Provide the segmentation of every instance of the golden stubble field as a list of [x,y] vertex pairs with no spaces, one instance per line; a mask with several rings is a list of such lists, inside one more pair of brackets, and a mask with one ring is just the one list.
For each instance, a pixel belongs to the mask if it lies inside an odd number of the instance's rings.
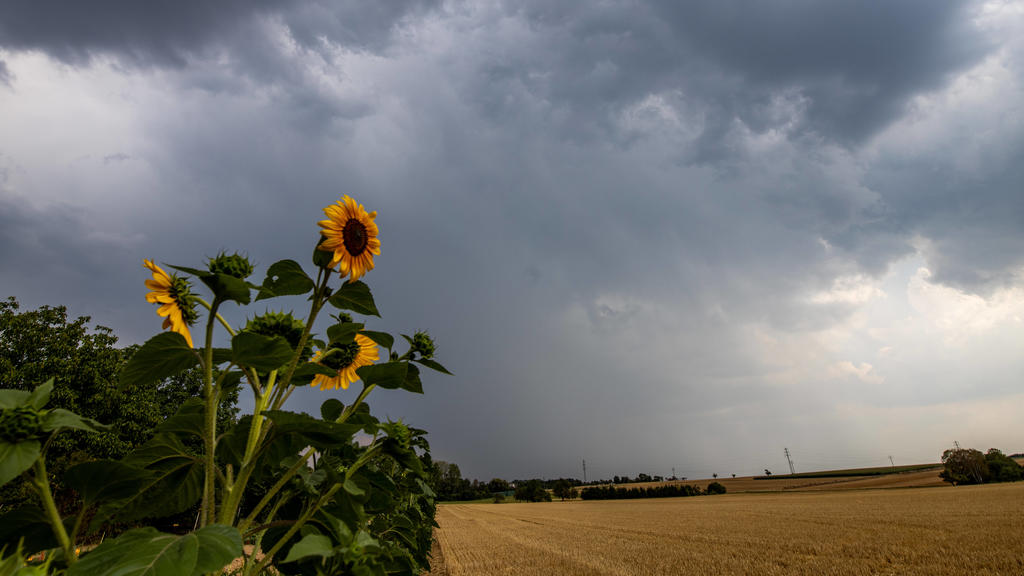
[[1024,483],[997,485],[824,492],[754,493],[666,499],[505,504],[440,505],[438,512],[439,528],[435,532],[443,558],[432,574],[439,576],[490,575],[718,575],[725,574],[888,575],[1024,575]]

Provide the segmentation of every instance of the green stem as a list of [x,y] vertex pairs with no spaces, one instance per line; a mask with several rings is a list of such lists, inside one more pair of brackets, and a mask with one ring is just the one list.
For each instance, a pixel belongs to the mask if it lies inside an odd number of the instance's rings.
[[322,504],[330,499],[342,486],[341,484],[335,484],[324,494],[311,505],[307,509],[303,514],[289,529],[281,539],[265,554],[263,559],[256,566],[253,573],[257,574],[269,565],[274,556],[320,508]]
[[269,374],[267,389],[258,395],[256,399],[245,451],[238,475],[234,482],[226,485],[226,495],[221,509],[220,522],[226,524],[233,524],[247,482],[255,466],[256,454],[263,424],[265,420],[263,413],[266,409],[270,396],[274,390],[277,371],[273,371]]
[[68,564],[73,564],[77,559],[74,555],[71,541],[64,526],[50,489],[48,476],[43,456],[39,455],[34,464],[34,471],[35,475],[34,482],[55,535],[61,547],[64,551]]
[[376,386],[374,383],[368,386],[365,386],[353,404],[352,404],[346,408],[336,421],[338,423],[342,423],[346,421]]
[[246,518],[238,526],[239,530],[243,532],[255,521],[259,513],[301,468],[306,465],[310,456],[314,453],[314,448],[308,448],[300,457],[278,480],[268,491]]
[[204,434],[205,475],[204,492],[201,508],[201,527],[215,522],[216,500],[216,473],[215,468],[216,428],[217,406],[218,395],[213,379],[213,342],[214,322],[220,302],[215,298],[213,304],[209,306],[210,316],[207,324],[203,366],[204,370],[204,398],[206,402],[205,411],[206,420]]
[[[236,332],[230,324],[218,313],[214,313],[214,316],[222,325],[231,336],[235,336]],[[196,297],[194,299],[207,309],[207,310],[212,312],[212,306],[200,297]]]

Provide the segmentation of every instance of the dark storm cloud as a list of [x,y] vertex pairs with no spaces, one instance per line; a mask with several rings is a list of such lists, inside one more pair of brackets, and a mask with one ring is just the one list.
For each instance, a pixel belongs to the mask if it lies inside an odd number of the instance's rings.
[[291,29],[293,38],[305,46],[317,47],[323,37],[343,45],[375,50],[385,47],[392,27],[405,17],[428,10],[436,3],[431,0],[367,3],[302,2],[292,3],[272,0],[174,1],[135,2],[128,0],[105,0],[90,3],[25,0],[13,0],[0,5],[0,46],[14,50],[40,50],[65,62],[83,64],[96,54],[108,54],[130,65],[183,66],[190,56],[202,55],[208,48],[237,48],[236,43],[244,43],[248,25],[260,18],[280,19]]
[[780,97],[806,109],[798,124],[785,129],[792,132],[810,131],[845,143],[858,143],[900,115],[909,96],[941,86],[953,73],[977,61],[991,47],[970,21],[972,3],[957,0],[881,2],[865,3],[845,0],[838,2],[786,1],[673,2],[533,3],[508,3],[508,13],[527,19],[532,41],[493,50],[496,58],[483,63],[481,71],[483,106],[498,116],[509,100],[502,95],[522,90],[566,108],[577,130],[599,130],[604,115],[647,94],[676,90],[703,103],[706,122],[703,145],[691,159],[712,162],[729,153],[721,148],[723,136],[736,118],[757,132],[780,128],[793,119],[778,116],[775,103]]

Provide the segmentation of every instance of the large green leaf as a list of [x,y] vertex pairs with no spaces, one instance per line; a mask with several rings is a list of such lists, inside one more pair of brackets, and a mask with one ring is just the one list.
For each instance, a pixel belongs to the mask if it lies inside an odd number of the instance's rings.
[[164,517],[185,511],[197,502],[201,497],[204,477],[202,460],[190,454],[177,436],[159,432],[155,437],[127,456],[123,461],[126,465],[151,471],[153,475],[144,481],[137,494],[123,501],[103,505],[92,525],[97,525],[107,518],[114,516],[120,521],[127,522],[149,517]]
[[33,466],[40,454],[41,448],[40,442],[36,440],[29,440],[16,443],[11,443],[0,441],[0,487],[12,480]]
[[199,553],[194,573],[198,574],[210,572],[220,573],[225,566],[243,554],[243,543],[241,535],[237,529],[233,527],[219,524],[213,524],[200,529],[193,534],[198,538],[200,546]]
[[407,367],[408,367],[405,379],[402,386],[403,389],[416,393],[422,394],[423,390],[422,383],[420,379],[418,368],[412,364],[408,364]]
[[310,445],[319,448],[327,448],[350,442],[354,434],[360,429],[359,425],[338,423],[316,419],[306,414],[272,410],[264,412],[266,416],[275,423],[272,431],[273,435],[297,435]]
[[50,378],[49,380],[39,385],[33,390],[31,392],[28,399],[28,403],[37,410],[43,409],[49,400],[53,387],[54,379]]
[[90,418],[82,417],[70,411],[63,409],[55,409],[47,412],[42,420],[42,430],[48,432],[58,430],[62,428],[69,428],[93,432],[109,429],[111,426],[102,424]]
[[402,388],[405,383],[409,364],[403,361],[395,361],[385,363],[360,367],[356,371],[357,375],[362,379],[365,385],[375,385],[381,388],[390,389],[395,389]]
[[178,535],[162,533],[151,527],[131,530],[114,539],[106,541],[83,557],[69,568],[67,576],[196,576],[211,572],[218,572],[235,558],[242,554],[242,539],[236,528],[220,525],[210,525],[190,534]]
[[431,359],[420,358],[413,361],[439,372],[449,375],[453,374],[447,369],[439,363]]
[[201,438],[205,429],[205,406],[203,400],[198,398],[190,398],[184,402],[175,414],[157,426],[157,431],[189,434],[197,436]]
[[256,300],[260,300],[277,296],[305,294],[314,288],[314,281],[308,277],[299,264],[292,260],[282,260],[272,264],[269,268]]
[[360,281],[345,283],[329,298],[330,304],[339,309],[344,310],[350,310],[359,314],[380,316],[369,288],[366,284]]
[[28,404],[29,402],[30,394],[28,391],[9,389],[0,389],[0,409],[11,409]]
[[[8,512],[0,516],[0,550],[6,546],[9,550],[14,548],[19,542],[23,542],[23,549],[26,554],[32,554],[39,551],[59,546],[47,514],[38,505],[26,505]],[[67,531],[71,532],[75,516],[67,517],[63,522]]]
[[119,388],[123,390],[130,386],[147,384],[173,376],[198,364],[200,358],[189,345],[183,336],[175,332],[163,332],[151,338],[138,349],[121,371]]
[[389,349],[393,348],[394,341],[394,337],[387,333],[384,332],[365,330],[359,332],[373,341],[377,344]]
[[294,351],[285,339],[280,336],[266,336],[250,332],[243,331],[235,335],[232,339],[232,347],[235,363],[241,366],[249,367],[264,371],[269,371],[278,369],[287,363],[292,358]]
[[328,327],[327,332],[328,337],[331,344],[338,345],[348,343],[353,341],[356,334],[360,332],[365,325],[361,323],[345,322],[341,322]]
[[298,366],[293,375],[290,384],[294,386],[306,385],[310,384],[316,375],[323,375],[331,377],[337,376],[337,370],[333,370],[320,364],[311,362],[307,362]]
[[251,297],[250,284],[244,280],[222,273],[214,273],[207,270],[202,270],[183,266],[167,265],[173,269],[196,276],[212,291],[217,299],[234,301],[243,304],[249,304]]
[[64,480],[67,485],[77,491],[85,503],[91,506],[103,502],[122,500],[134,496],[140,488],[146,485],[148,480],[153,476],[153,472],[127,465],[121,462],[110,460],[100,460],[78,464],[67,470]]
[[332,541],[329,537],[322,534],[307,534],[298,542],[291,547],[286,557],[282,562],[287,563],[294,562],[310,556],[325,557],[333,556],[335,552]]
[[334,421],[338,419],[343,412],[345,405],[339,400],[335,398],[331,398],[322,403],[321,408],[321,415],[323,420],[330,421]]

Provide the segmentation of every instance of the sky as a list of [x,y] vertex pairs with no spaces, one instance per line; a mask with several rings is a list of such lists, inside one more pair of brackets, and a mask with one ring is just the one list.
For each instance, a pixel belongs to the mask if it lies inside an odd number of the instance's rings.
[[[693,477],[787,471],[786,447],[798,471],[936,461],[952,443],[1024,452],[1024,54],[1024,2],[933,0],[610,0],[582,2],[475,0],[384,2],[155,1],[101,0],[89,3],[12,0],[0,3],[0,297],[16,296],[24,310],[54,304],[113,329],[123,344],[140,343],[160,331],[160,320],[145,299],[143,259],[195,267],[222,250],[246,252],[257,264],[257,283],[269,264],[288,257],[309,264],[323,208],[347,193],[378,214],[382,252],[366,278],[383,314],[367,327],[395,332],[429,331],[438,343],[438,359],[456,375],[426,375],[424,396],[379,390],[369,397],[374,413],[429,430],[434,459],[456,462],[468,478],[582,477],[585,459],[588,479],[643,473]],[[356,393],[300,389],[289,407],[315,414],[327,396],[351,402]],[[271,308],[306,313],[302,299],[226,310],[235,323]]]

